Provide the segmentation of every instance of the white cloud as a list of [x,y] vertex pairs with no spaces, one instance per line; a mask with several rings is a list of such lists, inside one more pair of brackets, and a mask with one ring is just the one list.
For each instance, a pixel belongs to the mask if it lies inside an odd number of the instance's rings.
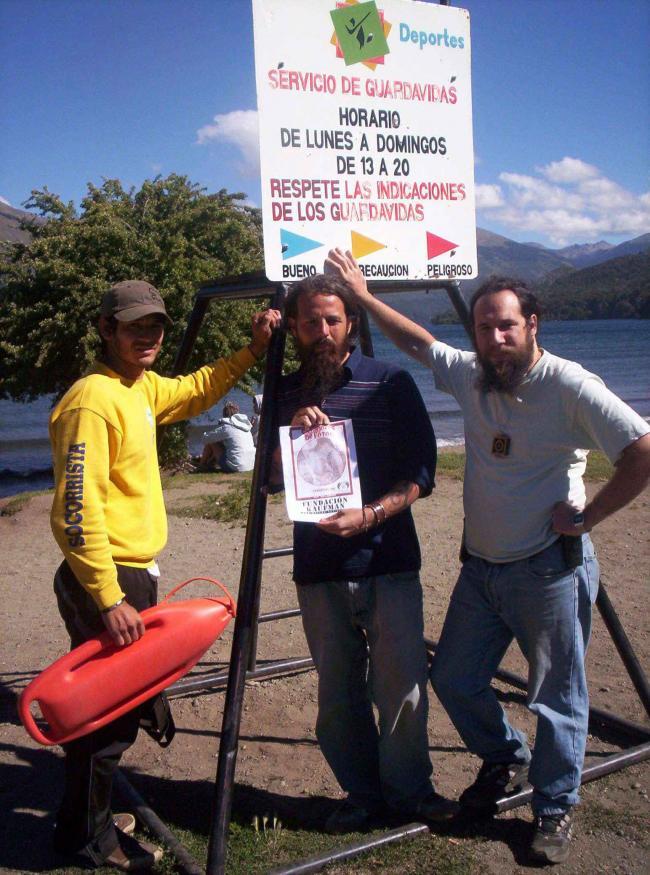
[[517,205],[523,208],[542,202],[550,209],[559,209],[564,208],[576,210],[582,209],[584,205],[580,196],[574,193],[530,176],[503,172],[499,175],[499,179],[511,186],[511,197]]
[[492,209],[504,205],[504,201],[500,185],[477,185],[475,191],[476,207],[479,209]]
[[0,203],[2,203],[6,205],[11,206],[11,205],[10,201],[0,195]]
[[239,150],[242,159],[238,168],[243,175],[250,176],[255,176],[259,174],[259,134],[258,113],[254,110],[237,110],[229,113],[214,116],[212,124],[201,127],[197,132],[197,144],[205,145],[211,142],[218,141],[229,143],[233,145]]
[[545,166],[537,167],[536,170],[552,182],[568,184],[592,178],[598,176],[599,172],[597,168],[578,159],[570,157],[565,157],[559,161],[551,163]]
[[589,241],[608,236],[637,236],[650,231],[650,192],[638,195],[625,189],[617,183],[603,175],[598,168],[576,158],[565,157],[560,160],[535,168],[534,174],[503,172],[499,175],[500,185],[479,185],[476,191],[477,209],[485,211],[485,222],[495,221],[518,232],[531,231],[547,237],[552,244],[559,246],[578,241]]
[[580,184],[579,188],[592,210],[604,211],[617,211],[634,210],[640,201],[639,197],[627,191],[616,183],[605,178],[601,178],[586,181]]

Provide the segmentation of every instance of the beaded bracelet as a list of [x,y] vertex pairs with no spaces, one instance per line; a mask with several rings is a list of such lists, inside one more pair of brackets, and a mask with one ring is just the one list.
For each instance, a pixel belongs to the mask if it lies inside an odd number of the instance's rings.
[[374,515],[375,522],[375,526],[379,526],[379,518],[377,512],[375,508],[372,504],[367,504],[365,505],[364,506],[364,520],[365,518],[365,510],[366,508],[372,511]]

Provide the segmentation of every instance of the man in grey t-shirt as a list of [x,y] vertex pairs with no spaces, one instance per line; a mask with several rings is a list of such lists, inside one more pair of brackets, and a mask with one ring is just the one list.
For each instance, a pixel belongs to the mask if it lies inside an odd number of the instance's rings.
[[[596,378],[577,364],[552,355],[537,345],[540,310],[536,297],[520,281],[492,278],[475,293],[470,305],[475,353],[462,352],[435,340],[427,331],[371,296],[352,254],[333,250],[325,268],[338,273],[352,289],[356,298],[395,345],[432,370],[438,388],[455,396],[464,414],[466,461],[464,488],[465,527],[462,552],[463,566],[451,600],[432,668],[432,684],[468,748],[484,760],[475,782],[461,794],[461,805],[475,813],[494,813],[496,800],[522,787],[528,779],[532,785],[535,828],[531,844],[532,859],[558,864],[567,858],[585,750],[589,707],[584,662],[600,572],[588,531],[641,493],[650,479],[650,426]],[[524,733],[512,727],[489,684],[512,640],[516,639],[529,664],[527,705],[538,718],[534,752],[530,752]],[[616,467],[612,477],[590,502],[586,501],[583,479],[588,449],[601,448]]]

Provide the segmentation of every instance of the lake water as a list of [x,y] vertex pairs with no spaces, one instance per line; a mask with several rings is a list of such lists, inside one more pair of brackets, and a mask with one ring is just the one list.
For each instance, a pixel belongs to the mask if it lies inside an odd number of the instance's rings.
[[[603,320],[594,321],[550,322],[542,324],[539,339],[541,346],[560,356],[577,361],[590,371],[599,375],[611,389],[645,418],[650,419],[650,320]],[[28,490],[52,486],[51,461],[47,430],[51,398],[44,397],[32,403],[24,404],[0,400],[0,497]],[[375,357],[395,362],[411,371],[424,399],[440,446],[463,444],[463,427],[460,412],[454,399],[435,390],[430,372],[402,354],[373,329]],[[407,293],[397,296],[384,296],[388,301],[434,332],[439,339],[455,347],[470,349],[469,339],[460,325],[430,326],[429,319],[430,306],[426,295]],[[203,443],[203,431],[220,417],[223,401],[190,423],[189,437],[191,454],[199,453]],[[252,416],[252,398],[235,389],[228,397],[237,402],[244,413]]]

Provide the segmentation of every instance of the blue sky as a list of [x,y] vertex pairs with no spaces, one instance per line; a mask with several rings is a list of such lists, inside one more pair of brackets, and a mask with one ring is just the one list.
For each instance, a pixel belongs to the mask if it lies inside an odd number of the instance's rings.
[[[78,205],[89,181],[99,185],[103,177],[118,177],[125,185],[137,185],[158,174],[180,173],[212,190],[244,191],[251,202],[260,205],[252,16],[248,0],[0,0],[0,199],[19,207],[32,189],[45,187]],[[605,239],[614,243],[650,232],[650,4],[644,0],[469,0],[456,4],[470,10],[472,33],[473,116],[478,225],[522,242],[535,241],[551,246]]]

